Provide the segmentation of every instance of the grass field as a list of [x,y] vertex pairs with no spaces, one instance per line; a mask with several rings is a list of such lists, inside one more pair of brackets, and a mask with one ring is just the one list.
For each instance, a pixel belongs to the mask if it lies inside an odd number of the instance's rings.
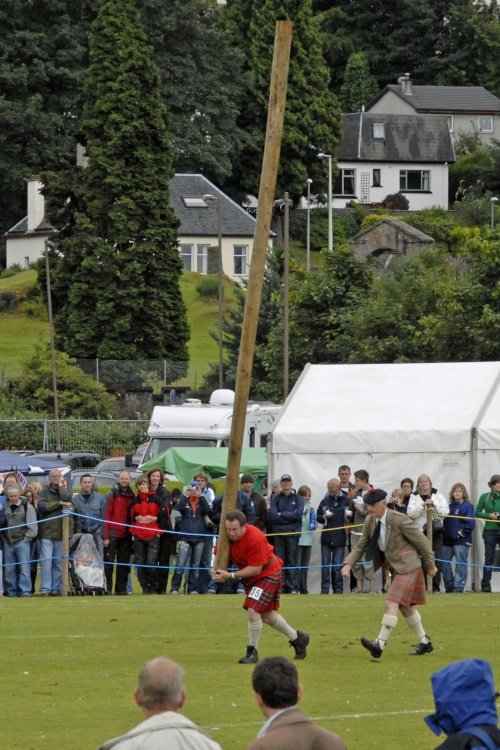
[[[212,362],[216,362],[218,358],[217,341],[210,336],[210,331],[217,332],[218,308],[217,299],[212,298],[206,299],[201,298],[195,289],[201,278],[199,274],[184,272],[181,281],[181,292],[186,305],[190,332],[189,348],[190,363],[187,377],[176,384],[199,387]],[[38,343],[49,343],[49,331],[47,317],[36,319],[25,315],[20,312],[1,312],[0,317],[0,383],[6,379],[17,378],[21,372],[22,363],[27,360]],[[0,279],[0,292],[15,291],[20,297],[36,283],[36,270],[18,272],[15,276]],[[234,297],[234,285],[226,279],[224,283],[224,293],[225,303],[231,305]]]
[[[225,750],[245,748],[263,723],[249,686],[252,667],[236,663],[246,647],[246,619],[240,596],[192,597],[145,597],[138,594],[126,597],[47,599],[3,599],[1,603],[2,683],[2,721],[0,747],[4,750],[94,749],[107,739],[126,731],[142,719],[132,697],[138,671],[146,660],[164,654],[181,662],[186,668],[188,697],[184,712],[213,735]],[[301,707],[320,724],[342,735],[349,750],[430,750],[440,743],[422,721],[434,709],[429,678],[432,672],[460,658],[482,657],[490,661],[500,684],[499,607],[497,594],[433,595],[421,610],[424,624],[435,645],[434,653],[420,657],[407,656],[416,641],[401,619],[381,660],[375,662],[359,644],[360,635],[377,636],[383,609],[383,596],[333,596],[282,597],[282,613],[291,624],[312,634],[308,658],[297,664],[305,692]],[[265,627],[259,650],[260,656],[281,655],[292,658],[292,650],[283,636]]]

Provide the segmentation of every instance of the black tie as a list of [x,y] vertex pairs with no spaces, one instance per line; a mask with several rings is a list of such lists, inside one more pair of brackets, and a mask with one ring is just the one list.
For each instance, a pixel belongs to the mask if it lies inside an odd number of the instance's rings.
[[369,561],[373,560],[374,555],[378,548],[378,542],[380,535],[381,526],[381,522],[382,521],[378,520],[373,534],[370,539],[368,546],[365,553],[365,560]]

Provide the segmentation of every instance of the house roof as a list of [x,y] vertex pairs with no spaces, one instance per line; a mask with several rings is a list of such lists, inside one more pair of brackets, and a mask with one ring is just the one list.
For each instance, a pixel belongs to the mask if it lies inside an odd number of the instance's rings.
[[230,198],[205,177],[200,174],[175,174],[170,181],[170,201],[175,213],[181,224],[178,232],[180,236],[218,236],[218,214],[216,205],[188,206],[185,199],[199,199],[209,193],[220,200],[222,232],[222,236],[229,236],[254,237],[256,221],[249,213]]
[[418,112],[450,113],[493,113],[500,114],[500,100],[483,87],[479,86],[442,86],[412,85],[412,95],[404,95],[400,84],[389,84],[366,106],[366,112],[390,91],[401,98]]
[[360,241],[364,237],[371,234],[374,230],[384,224],[389,226],[402,233],[414,241],[421,243],[434,243],[434,238],[430,236],[418,229],[399,219],[385,218],[350,237],[348,241],[353,244]]
[[28,230],[28,217],[26,216],[4,233],[4,236],[8,236],[11,240],[17,236],[36,235],[42,234],[46,235],[54,233],[54,227],[44,218],[37,227],[29,231]]
[[[359,112],[343,115],[343,137],[338,150],[337,161],[388,162],[436,163],[455,162],[455,156],[446,116],[430,115],[388,115]],[[374,137],[374,124],[383,125],[383,137]]]

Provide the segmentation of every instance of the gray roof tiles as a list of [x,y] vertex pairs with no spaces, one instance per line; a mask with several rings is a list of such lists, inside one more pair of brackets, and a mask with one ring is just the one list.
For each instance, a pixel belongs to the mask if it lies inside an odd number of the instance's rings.
[[[337,161],[349,161],[431,163],[455,162],[455,156],[446,116],[428,115],[392,115],[372,114],[364,112],[343,115],[344,135],[338,150]],[[373,123],[381,123],[384,127],[384,139],[373,137]]]
[[414,107],[417,112],[470,113],[493,113],[500,114],[500,100],[483,87],[479,86],[430,86],[412,85],[412,96],[403,94],[400,84],[389,84],[365,107],[367,111],[390,90],[410,105]]

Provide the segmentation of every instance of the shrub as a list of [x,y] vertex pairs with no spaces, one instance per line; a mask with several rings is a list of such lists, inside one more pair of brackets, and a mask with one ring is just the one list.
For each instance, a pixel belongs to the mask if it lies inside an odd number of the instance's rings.
[[17,293],[13,290],[6,290],[0,292],[0,311],[9,312],[13,310],[18,300]]
[[387,209],[398,210],[409,210],[409,201],[402,193],[398,192],[399,193],[391,194],[387,195],[382,202],[382,206]]
[[218,278],[214,276],[205,276],[196,286],[196,290],[199,296],[204,299],[211,298],[218,298]]
[[18,264],[14,264],[3,270],[0,274],[0,278],[6,279],[15,276],[15,275],[23,270],[22,267]]

